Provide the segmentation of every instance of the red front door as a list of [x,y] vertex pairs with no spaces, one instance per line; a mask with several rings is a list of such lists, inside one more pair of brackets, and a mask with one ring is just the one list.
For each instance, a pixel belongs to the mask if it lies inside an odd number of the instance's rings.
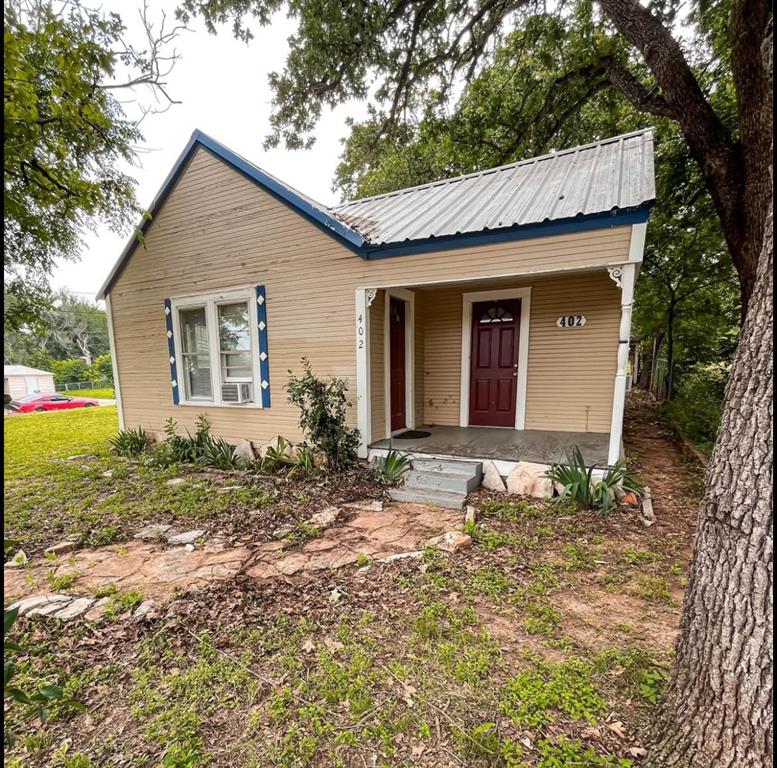
[[390,334],[389,332],[390,350],[390,423],[392,432],[406,427],[406,379],[405,356],[405,303],[401,300],[391,297],[389,311]]
[[517,373],[520,301],[514,300],[479,302],[473,304],[469,425],[505,427],[514,427],[516,414]]

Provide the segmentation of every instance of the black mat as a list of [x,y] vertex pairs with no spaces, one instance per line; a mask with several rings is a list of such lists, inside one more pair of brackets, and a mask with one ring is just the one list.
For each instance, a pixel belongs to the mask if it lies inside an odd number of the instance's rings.
[[406,430],[406,431],[397,435],[392,436],[392,439],[396,440],[425,438],[431,436],[431,432],[419,430]]

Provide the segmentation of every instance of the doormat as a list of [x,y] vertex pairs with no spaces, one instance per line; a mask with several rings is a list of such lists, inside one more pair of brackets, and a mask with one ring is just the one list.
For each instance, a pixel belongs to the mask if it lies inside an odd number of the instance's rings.
[[392,436],[392,439],[399,440],[414,439],[423,438],[431,436],[431,432],[419,430],[406,430],[406,431],[397,435]]

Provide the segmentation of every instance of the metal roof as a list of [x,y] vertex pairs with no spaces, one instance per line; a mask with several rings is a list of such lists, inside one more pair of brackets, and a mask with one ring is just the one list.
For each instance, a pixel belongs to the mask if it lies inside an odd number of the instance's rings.
[[638,208],[655,200],[653,141],[652,128],[478,172],[341,204],[330,209],[331,213],[365,238],[371,246],[495,230]]
[[4,365],[4,377],[12,376],[37,375],[53,375],[51,372],[38,369],[36,369],[21,365]]

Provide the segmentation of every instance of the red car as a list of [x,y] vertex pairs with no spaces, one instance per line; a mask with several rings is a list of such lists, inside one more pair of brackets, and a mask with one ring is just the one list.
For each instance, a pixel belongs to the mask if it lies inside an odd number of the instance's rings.
[[51,394],[32,394],[11,402],[7,407],[13,411],[20,413],[37,412],[87,407],[94,407],[99,405],[98,400],[81,397],[73,397],[58,393]]

